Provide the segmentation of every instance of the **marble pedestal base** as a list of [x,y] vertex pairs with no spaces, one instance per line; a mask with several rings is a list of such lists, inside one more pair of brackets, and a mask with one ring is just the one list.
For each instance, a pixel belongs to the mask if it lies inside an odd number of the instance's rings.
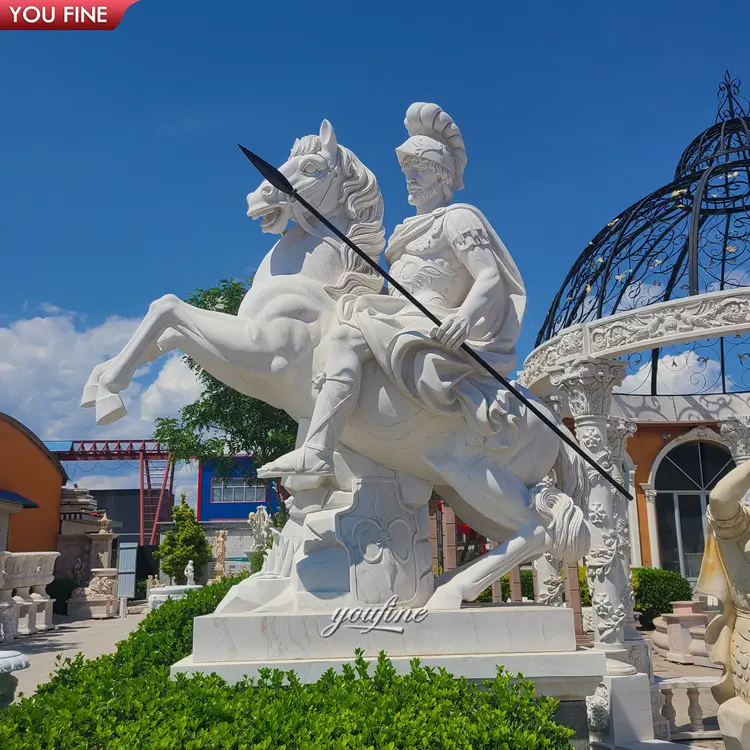
[[429,612],[418,621],[402,622],[402,633],[374,629],[363,633],[368,624],[344,622],[332,633],[333,613],[214,614],[194,619],[194,653],[173,665],[171,673],[215,673],[232,683],[257,675],[261,668],[294,669],[303,683],[315,682],[329,668],[337,669],[353,660],[356,647],[364,649],[366,658],[374,661],[381,650],[385,651],[399,672],[409,672],[411,658],[419,657],[424,666],[444,667],[455,675],[478,680],[494,677],[497,665],[503,665],[509,672],[520,672],[534,683],[539,693],[570,701],[581,700],[594,693],[605,671],[605,654],[591,650],[576,650],[573,614],[570,609],[521,604],[497,607],[479,607],[450,611]]
[[173,585],[153,588],[149,591],[148,598],[149,609],[153,610],[157,608],[163,603],[169,599],[174,599],[178,600],[183,598],[191,591],[202,588],[202,585]]
[[100,598],[87,598],[74,601],[70,600],[67,606],[67,614],[73,619],[105,619],[117,617],[119,608],[119,600],[115,597],[104,597]]

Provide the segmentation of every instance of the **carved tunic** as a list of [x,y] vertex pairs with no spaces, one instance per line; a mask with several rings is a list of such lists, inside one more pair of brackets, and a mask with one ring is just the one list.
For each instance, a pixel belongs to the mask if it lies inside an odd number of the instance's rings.
[[[519,273],[511,257],[481,212],[465,204],[455,204],[428,214],[411,217],[396,228],[386,251],[392,276],[440,319],[459,310],[475,282],[465,262],[474,248],[481,248],[497,270],[498,287],[473,325],[466,343],[479,353],[501,374],[509,375],[516,366],[515,344],[520,330],[525,304],[525,290]],[[393,382],[408,396],[430,411],[443,415],[463,413],[478,439],[495,447],[513,446],[517,429],[513,423],[523,409],[493,378],[483,375],[463,352],[450,350],[431,337],[435,325],[393,288],[388,295],[344,296],[339,303],[339,320],[360,329],[371,352]]]

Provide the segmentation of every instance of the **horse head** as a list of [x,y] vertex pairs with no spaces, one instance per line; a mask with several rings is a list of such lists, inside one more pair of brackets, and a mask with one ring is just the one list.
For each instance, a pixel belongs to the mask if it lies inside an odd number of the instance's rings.
[[[318,135],[308,135],[296,140],[287,161],[279,169],[303,198],[325,216],[337,222],[342,231],[373,259],[377,260],[385,244],[385,231],[382,223],[384,210],[382,197],[375,176],[350,150],[339,145],[332,125],[324,119]],[[261,219],[261,230],[267,233],[284,234],[290,222],[296,222],[307,232],[330,240],[332,236],[299,204],[264,180],[247,198],[247,215],[253,219]],[[378,292],[382,287],[382,279],[343,243],[336,241],[344,272],[339,282],[326,288],[334,298],[348,292]]]

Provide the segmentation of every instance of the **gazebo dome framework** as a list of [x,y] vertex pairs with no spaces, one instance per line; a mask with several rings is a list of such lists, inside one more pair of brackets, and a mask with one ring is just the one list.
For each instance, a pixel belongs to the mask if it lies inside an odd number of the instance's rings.
[[[718,88],[719,106],[715,124],[696,137],[685,149],[677,166],[673,181],[640,200],[609,222],[586,247],[567,275],[548,312],[536,342],[538,346],[575,324],[586,323],[660,302],[750,286],[750,106],[739,94],[739,81],[731,78],[728,72]],[[631,354],[628,362],[630,374],[623,391],[659,395],[688,395],[750,391],[750,335],[741,333],[726,337],[697,340]]]

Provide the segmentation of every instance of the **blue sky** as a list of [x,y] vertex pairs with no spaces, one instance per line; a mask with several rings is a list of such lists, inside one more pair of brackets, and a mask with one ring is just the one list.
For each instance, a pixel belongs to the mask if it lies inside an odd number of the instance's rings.
[[334,124],[340,142],[353,150],[378,176],[384,196],[388,231],[411,211],[393,149],[404,139],[403,114],[412,100],[436,101],[456,119],[468,146],[467,188],[456,197],[482,208],[514,256],[526,282],[530,302],[518,353],[530,351],[547,307],[568,268],[593,235],[626,206],[670,179],[681,150],[715,118],[717,85],[726,67],[750,86],[746,38],[750,9],[738,2],[490,3],[267,3],[140,0],[115,32],[4,32],[0,49],[4,105],[0,125],[0,259],[0,406],[48,438],[143,437],[155,413],[173,411],[196,391],[176,360],[153,365],[131,388],[131,421],[97,430],[91,414],[74,406],[91,364],[115,353],[153,299],[169,291],[180,296],[225,277],[248,275],[269,247],[269,238],[245,217],[244,196],[259,180],[236,148],[238,140],[277,164],[285,160],[294,138],[317,130],[324,116]]

